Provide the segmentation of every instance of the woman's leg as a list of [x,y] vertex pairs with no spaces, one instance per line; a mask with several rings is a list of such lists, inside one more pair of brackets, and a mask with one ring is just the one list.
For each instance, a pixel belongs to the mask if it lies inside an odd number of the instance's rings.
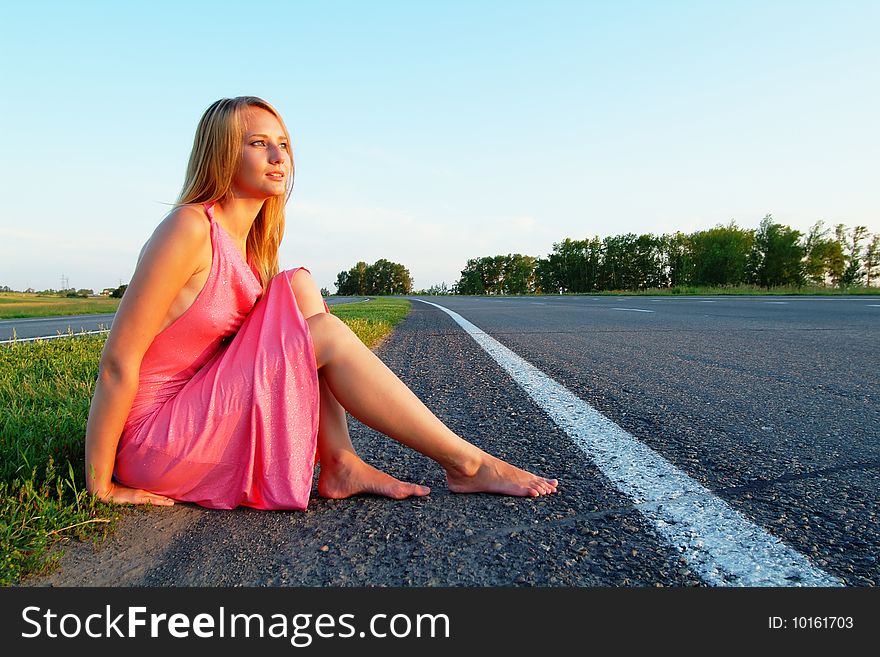
[[401,499],[414,495],[418,496],[427,495],[431,490],[427,487],[400,481],[365,463],[356,453],[349,436],[346,412],[333,395],[325,380],[323,372],[319,371],[320,404],[319,427],[317,440],[320,457],[320,474],[318,484],[318,493],[324,497],[338,499],[361,493],[371,493]]
[[319,313],[307,318],[316,354],[318,368],[334,398],[358,420],[437,461],[445,469],[449,488],[454,492],[489,492],[525,496],[535,496],[556,492],[557,481],[538,476],[515,467],[482,451],[447,428],[389,368],[340,320],[331,314]]
[[[317,440],[318,454],[320,461],[320,473],[318,483],[318,493],[324,497],[339,499],[362,493],[371,493],[400,499],[412,496],[422,496],[430,493],[429,487],[403,482],[365,463],[357,454],[351,442],[346,413],[326,383],[323,372],[318,371],[320,398],[319,425]],[[323,300],[308,271],[301,269],[295,272],[291,284],[300,312],[306,317],[326,313]]]
[[[345,408],[361,422],[432,458],[444,468],[450,490],[454,492],[489,492],[523,496],[535,496],[556,492],[557,481],[534,475],[511,465],[484,452],[449,430],[406,386],[341,320],[325,311],[322,297],[308,271],[299,269],[290,281],[299,308],[309,325],[315,349],[319,374],[335,404],[327,399],[330,416],[336,418],[335,431],[331,428],[325,435],[335,437],[322,448],[319,440],[322,474],[329,454],[347,452],[340,428]],[[322,413],[324,409],[325,395],[322,391]]]

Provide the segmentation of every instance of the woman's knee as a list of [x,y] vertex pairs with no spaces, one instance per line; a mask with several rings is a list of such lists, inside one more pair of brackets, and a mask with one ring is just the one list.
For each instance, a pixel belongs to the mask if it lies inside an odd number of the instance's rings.
[[326,314],[323,299],[311,275],[307,269],[301,268],[294,272],[290,280],[291,288],[301,313],[307,319],[318,314]]
[[334,315],[327,313],[320,313],[306,318],[314,347],[317,364],[319,368],[331,361],[337,352],[340,345],[347,341],[351,332],[347,325]]

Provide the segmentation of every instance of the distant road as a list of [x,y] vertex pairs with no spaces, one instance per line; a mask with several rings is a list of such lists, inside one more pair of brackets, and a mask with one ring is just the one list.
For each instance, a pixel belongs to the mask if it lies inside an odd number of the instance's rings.
[[[0,320],[0,342],[11,340],[15,331],[17,339],[54,338],[70,332],[77,333],[100,331],[106,331],[110,329],[115,313],[103,313],[101,314],[89,314],[4,320]],[[328,305],[356,302],[363,300],[367,297],[334,297],[324,298]]]

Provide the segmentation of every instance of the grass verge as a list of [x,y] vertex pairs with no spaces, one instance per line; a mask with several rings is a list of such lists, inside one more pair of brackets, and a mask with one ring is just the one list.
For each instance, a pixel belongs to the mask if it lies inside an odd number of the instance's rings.
[[18,293],[0,293],[0,319],[61,316],[85,314],[108,313],[115,313],[121,299],[115,298],[67,298],[52,296]]
[[400,298],[378,297],[367,301],[336,305],[330,306],[331,312],[346,323],[369,348],[375,348],[409,312],[411,307],[411,302]]
[[[87,419],[106,335],[77,335],[69,338],[0,344],[0,586],[11,586],[28,576],[45,572],[57,563],[63,543],[72,537],[99,542],[112,530],[124,507],[100,503],[86,492],[84,474],[84,438]],[[403,299],[379,299],[359,303],[331,306],[331,312],[347,323],[364,343],[373,349],[407,314],[412,303]]]

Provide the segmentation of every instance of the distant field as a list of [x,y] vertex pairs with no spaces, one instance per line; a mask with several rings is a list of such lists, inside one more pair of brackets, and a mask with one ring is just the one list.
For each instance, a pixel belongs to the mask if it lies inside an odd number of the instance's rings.
[[99,298],[68,298],[9,292],[1,292],[0,297],[0,319],[26,318],[35,317],[60,316],[84,314],[114,313],[122,299]]

